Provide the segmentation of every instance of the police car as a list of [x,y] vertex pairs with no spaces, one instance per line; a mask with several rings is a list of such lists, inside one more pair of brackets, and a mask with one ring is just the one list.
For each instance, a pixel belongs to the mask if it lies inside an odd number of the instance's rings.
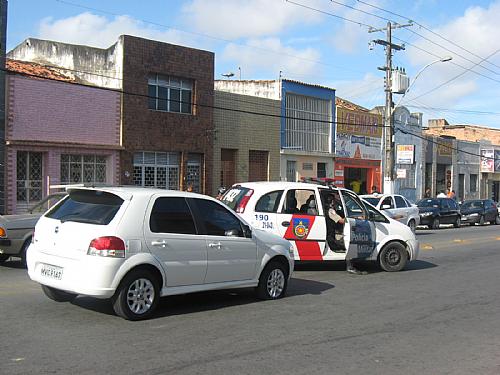
[[[222,201],[254,227],[274,233],[290,241],[294,250],[294,259],[300,261],[345,260],[348,252],[350,258],[377,261],[384,271],[401,271],[409,261],[417,259],[419,248],[419,244],[410,228],[386,216],[368,203],[364,202],[353,192],[346,189],[299,182],[249,182],[233,185],[223,196]],[[343,228],[344,247],[330,248],[327,241],[328,211],[328,202],[333,194],[340,202],[341,215],[346,218]]]

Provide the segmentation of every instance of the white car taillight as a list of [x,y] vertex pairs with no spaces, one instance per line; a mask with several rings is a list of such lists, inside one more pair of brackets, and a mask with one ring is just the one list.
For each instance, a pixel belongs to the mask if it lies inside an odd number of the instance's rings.
[[244,213],[245,209],[247,204],[254,192],[254,190],[253,189],[249,189],[241,200],[236,210],[237,213]]
[[104,236],[92,240],[89,246],[87,254],[88,255],[107,257],[124,258],[125,256],[125,244],[123,240],[117,237],[113,236]]

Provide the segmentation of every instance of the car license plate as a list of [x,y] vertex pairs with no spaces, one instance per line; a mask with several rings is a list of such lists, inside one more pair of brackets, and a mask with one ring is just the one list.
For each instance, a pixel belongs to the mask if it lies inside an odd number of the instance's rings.
[[463,215],[462,215],[461,219],[464,220],[468,219],[467,218],[467,216]]
[[51,278],[57,280],[62,280],[63,268],[46,264],[42,264],[41,270],[40,272],[43,277]]

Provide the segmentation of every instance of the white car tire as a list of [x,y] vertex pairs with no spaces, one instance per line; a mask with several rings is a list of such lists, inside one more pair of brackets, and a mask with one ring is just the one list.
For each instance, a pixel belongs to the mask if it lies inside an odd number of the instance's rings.
[[264,300],[271,300],[283,298],[287,290],[288,276],[287,268],[280,261],[270,261],[265,267],[260,276],[258,285],[256,288],[257,297]]
[[159,282],[153,273],[146,269],[135,269],[128,273],[121,282],[112,299],[113,304],[113,308],[116,314],[121,317],[128,320],[141,320],[148,319],[153,313],[159,301],[160,293]]
[[383,248],[379,255],[379,264],[382,269],[387,272],[397,272],[403,270],[406,265],[408,261],[408,254],[405,246],[398,242],[390,242]]

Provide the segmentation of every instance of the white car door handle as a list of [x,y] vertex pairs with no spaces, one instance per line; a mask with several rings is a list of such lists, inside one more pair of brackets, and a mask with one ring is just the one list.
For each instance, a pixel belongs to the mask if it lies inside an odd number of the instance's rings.
[[163,240],[159,241],[152,241],[151,244],[153,246],[159,246],[166,247],[167,243],[167,241]]
[[214,248],[221,249],[221,243],[219,242],[217,243],[210,243],[207,245],[211,248]]

